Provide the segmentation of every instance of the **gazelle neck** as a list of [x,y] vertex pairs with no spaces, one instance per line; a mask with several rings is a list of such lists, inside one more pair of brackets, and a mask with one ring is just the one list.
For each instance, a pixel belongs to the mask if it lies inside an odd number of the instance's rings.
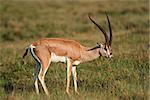
[[100,55],[99,56],[99,52],[98,48],[96,49],[88,51],[87,49],[86,49],[82,51],[82,55],[81,58],[82,62],[93,61],[91,60],[97,59]]

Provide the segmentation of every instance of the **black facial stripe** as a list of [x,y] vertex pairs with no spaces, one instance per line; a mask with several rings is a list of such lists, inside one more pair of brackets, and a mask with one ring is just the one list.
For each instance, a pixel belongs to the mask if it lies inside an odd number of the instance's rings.
[[106,47],[105,46],[104,50],[107,51]]
[[95,46],[97,47],[94,47],[90,49],[86,50],[89,51],[96,49],[101,47],[99,46]]
[[99,55],[102,56],[101,52],[99,52]]

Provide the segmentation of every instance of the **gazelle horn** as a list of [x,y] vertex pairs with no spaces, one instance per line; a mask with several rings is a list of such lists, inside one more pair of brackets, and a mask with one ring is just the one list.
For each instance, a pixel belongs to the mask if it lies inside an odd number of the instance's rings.
[[106,12],[105,12],[109,26],[110,35],[109,44],[110,46],[112,43],[112,30],[111,25],[109,19],[109,18]]
[[107,34],[103,28],[99,25],[92,19],[91,19],[90,15],[88,15],[89,19],[101,30],[104,35],[105,39],[105,43],[107,44],[109,42]]

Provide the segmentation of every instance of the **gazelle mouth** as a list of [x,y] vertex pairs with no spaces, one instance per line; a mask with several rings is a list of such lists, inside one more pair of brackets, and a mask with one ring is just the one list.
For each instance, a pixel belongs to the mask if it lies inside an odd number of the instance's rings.
[[108,58],[111,58],[109,59],[113,58],[113,55],[109,55]]

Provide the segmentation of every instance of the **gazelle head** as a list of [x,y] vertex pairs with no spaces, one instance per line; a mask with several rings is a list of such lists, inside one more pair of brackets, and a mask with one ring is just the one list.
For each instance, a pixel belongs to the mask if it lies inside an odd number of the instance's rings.
[[111,26],[107,13],[106,14],[107,19],[109,26],[109,38],[105,30],[92,19],[91,19],[90,15],[89,18],[100,30],[103,34],[105,38],[105,43],[97,43],[97,46],[91,49],[97,49],[99,52],[100,56],[104,56],[110,58],[112,58],[113,57],[112,52],[111,43],[112,45],[112,31]]

